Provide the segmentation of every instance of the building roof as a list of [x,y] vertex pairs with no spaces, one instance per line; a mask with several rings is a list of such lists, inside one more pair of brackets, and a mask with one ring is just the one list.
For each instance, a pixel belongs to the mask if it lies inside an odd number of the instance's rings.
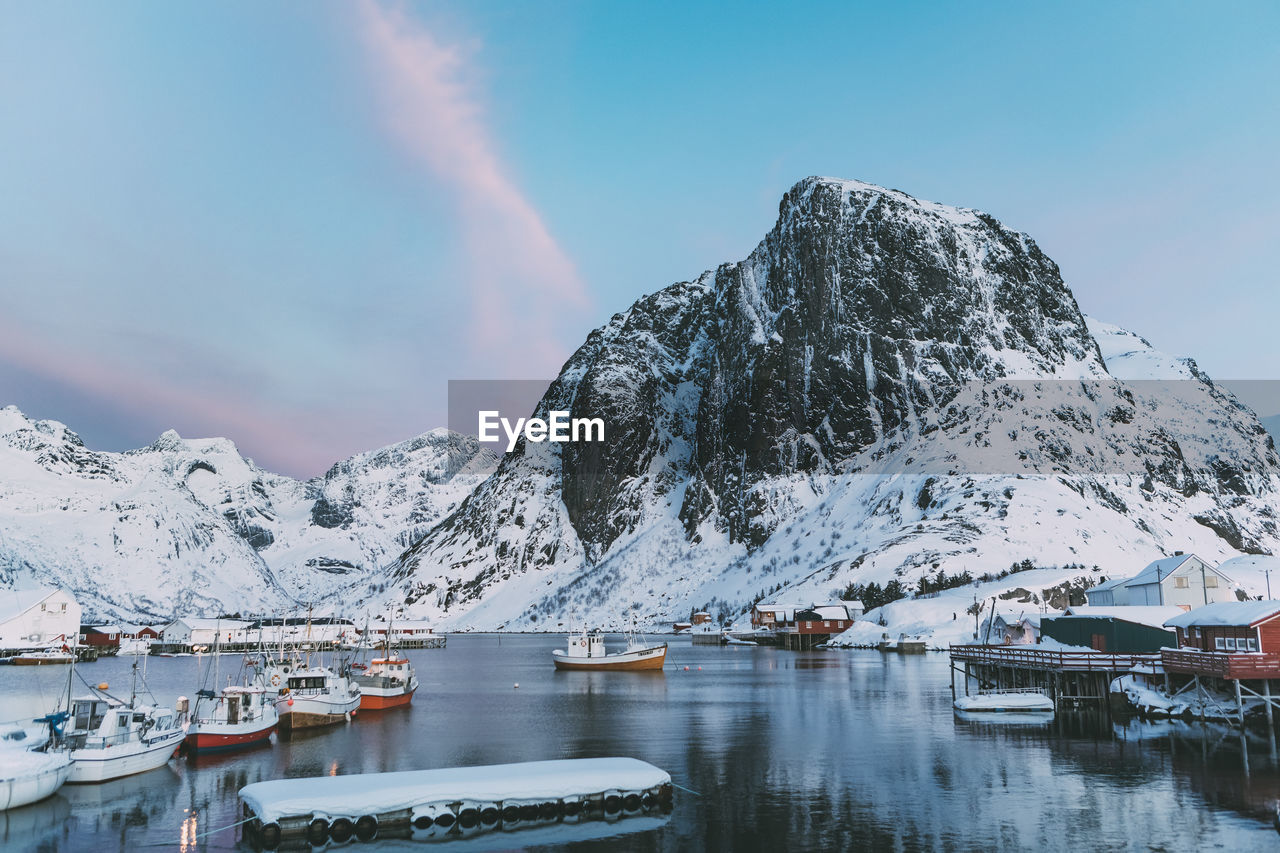
[[82,629],[86,632],[93,632],[105,634],[115,634],[124,633],[120,625],[85,625]]
[[49,587],[37,587],[21,590],[0,590],[0,622],[7,621],[20,615],[59,591],[58,589]]
[[832,620],[849,619],[849,614],[847,608],[844,604],[826,604],[813,607],[812,611],[817,613],[821,619],[828,620]]
[[1280,614],[1280,601],[1272,600],[1260,601],[1231,601],[1210,603],[1181,614],[1164,622],[1166,627],[1216,626],[1245,627],[1256,625]]
[[1085,590],[1086,595],[1093,592],[1112,590],[1127,583],[1128,578],[1115,578],[1098,584]]
[[1065,609],[1066,616],[1114,619],[1163,629],[1167,621],[1184,613],[1182,608],[1174,606],[1072,606]]
[[1193,559],[1200,560],[1207,568],[1229,582],[1229,578],[1210,564],[1191,554],[1180,554],[1154,561],[1139,573],[1125,582],[1124,586],[1134,586],[1152,584],[1162,582],[1185,563]]
[[191,629],[209,629],[218,630],[222,629],[233,630],[250,626],[250,622],[241,620],[194,617],[180,617],[173,624],[180,621]]

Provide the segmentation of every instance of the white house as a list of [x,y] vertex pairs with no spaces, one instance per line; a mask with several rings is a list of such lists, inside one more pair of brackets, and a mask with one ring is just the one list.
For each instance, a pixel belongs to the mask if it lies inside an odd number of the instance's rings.
[[162,633],[161,642],[166,644],[189,645],[214,645],[215,641],[222,643],[241,643],[250,642],[251,638],[247,636],[247,629],[251,623],[239,620],[192,617],[182,617],[166,625]]
[[81,608],[71,595],[59,589],[47,588],[35,588],[22,590],[0,590],[0,649],[13,649],[32,648],[65,643],[75,645],[79,636]]
[[1171,556],[1154,561],[1132,578],[1108,581],[1086,591],[1086,597],[1090,606],[1175,606],[1186,610],[1214,602],[1236,600],[1233,581],[1218,569],[1195,555],[1178,552]]

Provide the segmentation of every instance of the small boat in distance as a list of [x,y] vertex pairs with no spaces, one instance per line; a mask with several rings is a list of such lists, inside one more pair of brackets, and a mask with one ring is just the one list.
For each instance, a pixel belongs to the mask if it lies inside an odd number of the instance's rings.
[[610,653],[606,650],[603,635],[599,630],[590,633],[584,628],[581,632],[568,635],[567,650],[556,649],[552,653],[555,668],[559,670],[606,670],[629,671],[662,670],[667,652],[667,644],[646,645],[638,640],[632,631],[627,633],[627,647],[625,651]]
[[969,713],[1044,712],[1053,713],[1055,709],[1053,699],[1034,688],[1018,688],[1007,690],[995,690],[979,693],[978,695],[958,697],[953,703],[955,710]]
[[22,653],[12,658],[11,663],[18,666],[32,666],[69,664],[74,661],[74,655],[64,647],[62,649],[50,648],[40,651]]

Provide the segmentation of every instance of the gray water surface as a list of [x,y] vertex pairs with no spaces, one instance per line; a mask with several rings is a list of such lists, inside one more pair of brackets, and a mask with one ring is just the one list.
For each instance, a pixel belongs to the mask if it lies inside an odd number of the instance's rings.
[[[951,709],[946,655],[901,656],[869,651],[786,652],[772,648],[690,646],[687,637],[674,640],[663,673],[559,673],[551,667],[550,650],[564,644],[563,636],[452,635],[446,650],[411,651],[422,685],[410,708],[363,713],[352,723],[250,751],[194,761],[174,760],[166,768],[104,785],[67,787],[48,801],[0,815],[0,849],[5,851],[248,850],[236,829],[206,834],[240,820],[237,792],[244,784],[267,779],[591,756],[633,756],[663,767],[680,786],[670,816],[657,820],[627,819],[598,829],[601,839],[562,827],[497,834],[459,848],[597,851],[904,850],[1071,849],[1248,850],[1280,847],[1269,811],[1280,792],[1275,746],[1263,734],[1216,725],[1090,721],[1065,716],[1051,723],[959,720]],[[66,667],[0,668],[0,720],[44,711],[65,689]],[[165,704],[198,689],[195,657],[147,659],[146,682]],[[128,695],[130,659],[108,659],[76,668],[87,679]],[[395,850],[449,851],[451,845],[399,842]],[[240,656],[222,657],[223,675],[238,668]],[[345,845],[350,850],[390,848],[376,843]]]

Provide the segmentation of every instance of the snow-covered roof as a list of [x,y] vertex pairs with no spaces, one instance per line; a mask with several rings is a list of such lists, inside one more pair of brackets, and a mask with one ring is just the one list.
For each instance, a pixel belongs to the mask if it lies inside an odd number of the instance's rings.
[[1251,626],[1280,614],[1280,601],[1272,600],[1215,602],[1199,607],[1170,619],[1164,623],[1166,627],[1216,626]]
[[1085,590],[1086,594],[1094,592],[1110,590],[1123,585],[1127,583],[1128,578],[1115,578],[1098,584]]
[[0,623],[20,615],[46,599],[57,592],[56,588],[42,587],[37,587],[21,590],[0,590]]
[[1186,612],[1175,606],[1071,606],[1065,610],[1066,616],[1071,616],[1115,619],[1158,628],[1163,628],[1167,621]]
[[849,619],[849,614],[845,605],[842,604],[838,605],[820,605],[812,608],[823,620],[840,619]]
[[180,622],[192,629],[231,630],[248,627],[251,623],[247,621],[228,619],[221,619],[197,617],[181,617],[171,624]]
[[[1143,571],[1126,581],[1124,585],[1129,587],[1161,582],[1188,561],[1192,559],[1200,559],[1193,554],[1182,554],[1156,560],[1147,566]],[[1201,560],[1206,566],[1208,571],[1214,572],[1230,583],[1230,578],[1205,561]]]
[[85,625],[85,631],[91,631],[104,634],[115,634],[124,633],[120,625]]
[[796,606],[756,604],[755,610],[762,613],[786,614],[796,609]]

